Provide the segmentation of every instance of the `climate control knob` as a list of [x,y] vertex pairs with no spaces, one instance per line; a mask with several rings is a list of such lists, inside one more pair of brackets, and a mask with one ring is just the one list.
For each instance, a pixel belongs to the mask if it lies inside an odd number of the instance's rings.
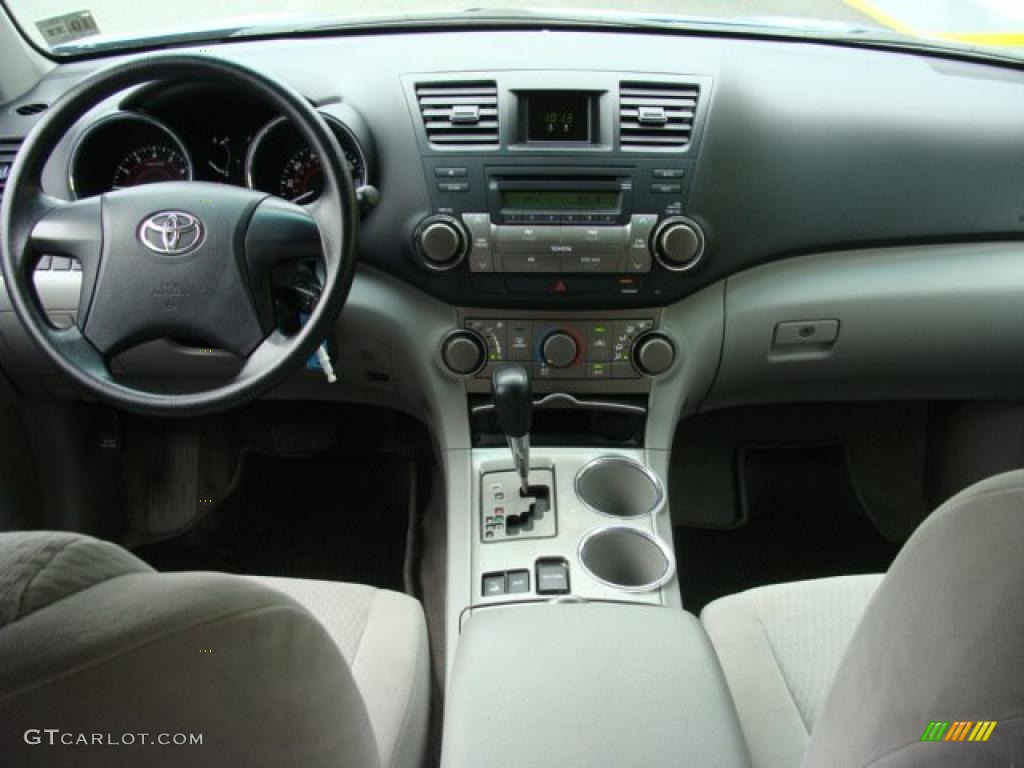
[[576,341],[570,334],[559,331],[546,336],[541,348],[541,356],[544,363],[553,368],[565,368],[571,366],[576,359],[578,352],[578,346]]
[[462,375],[474,374],[481,369],[486,361],[486,344],[479,334],[468,330],[457,330],[449,334],[443,341],[441,351],[442,359],[446,367],[455,374]]
[[650,332],[639,337],[634,344],[633,351],[633,359],[634,365],[641,373],[652,376],[659,375],[669,370],[675,361],[676,354],[674,345],[668,337],[658,332]]
[[654,250],[660,264],[667,269],[674,271],[687,271],[696,267],[702,259],[705,246],[705,238],[699,226],[693,221],[684,217],[670,217],[662,222],[655,231],[653,238]]
[[453,268],[464,258],[468,250],[469,238],[464,226],[456,219],[449,216],[437,215],[426,218],[417,228],[414,237],[417,252],[423,264],[430,269],[440,271]]

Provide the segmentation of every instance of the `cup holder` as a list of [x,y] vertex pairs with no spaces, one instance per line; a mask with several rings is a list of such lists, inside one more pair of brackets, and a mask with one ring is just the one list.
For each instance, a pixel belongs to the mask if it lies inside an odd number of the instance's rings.
[[655,474],[641,463],[623,456],[602,456],[588,463],[579,470],[574,484],[578,498],[591,510],[613,517],[632,518],[649,514],[660,509],[664,500],[664,493],[661,482]]
[[645,530],[629,526],[610,526],[595,530],[585,536],[579,547],[579,557],[582,567],[594,578],[605,585],[629,592],[644,592],[659,588],[671,579],[675,571],[675,561],[673,555],[664,542]]

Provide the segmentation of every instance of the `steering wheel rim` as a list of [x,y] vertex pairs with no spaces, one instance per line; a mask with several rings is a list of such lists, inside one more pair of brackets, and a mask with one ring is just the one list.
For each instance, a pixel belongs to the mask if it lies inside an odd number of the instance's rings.
[[[97,397],[117,407],[146,414],[194,416],[224,410],[259,397],[285,379],[317,349],[345,303],[352,283],[356,262],[358,210],[354,186],[336,138],[316,109],[293,88],[236,62],[213,56],[176,53],[134,58],[105,68],[84,79],[57,101],[24,140],[8,177],[0,213],[0,266],[16,314],[37,345],[58,367]],[[97,347],[81,315],[70,329],[56,330],[49,323],[33,283],[34,249],[83,248],[83,312],[99,311],[102,282],[114,283],[114,260],[126,258],[112,250],[116,239],[127,249],[125,220],[118,229],[107,219],[121,211],[184,211],[183,200],[193,204],[216,202],[216,218],[226,219],[217,238],[203,234],[190,262],[219,277],[235,267],[201,258],[214,240],[243,262],[238,268],[243,293],[252,289],[247,281],[259,262],[279,257],[265,251],[287,249],[287,244],[250,242],[250,232],[300,231],[307,241],[317,235],[324,268],[323,293],[302,328],[291,337],[268,326],[257,297],[250,295],[254,315],[243,323],[248,331],[244,342],[237,344],[245,361],[240,372],[225,384],[199,392],[169,394],[138,389],[115,380],[109,368],[110,353],[131,336]],[[154,81],[205,80],[246,89],[290,120],[320,159],[324,186],[317,201],[302,209],[265,194],[206,182],[169,182],[135,187],[76,202],[63,202],[44,193],[40,177],[51,154],[74,123],[100,102],[131,87]],[[219,304],[208,285],[195,285],[196,297],[179,287],[178,306],[146,322],[188,323],[193,312],[210,316],[242,310]],[[147,274],[135,278],[144,291],[132,306],[140,313],[156,314],[150,305],[160,290],[145,279],[181,269],[188,259],[146,261],[147,251],[138,248],[131,267]],[[265,335],[254,347],[254,317]],[[146,219],[130,227],[135,241],[139,232]],[[74,244],[61,240],[84,232]],[[169,204],[161,207],[156,197],[167,197]],[[108,330],[112,322],[98,323]]]

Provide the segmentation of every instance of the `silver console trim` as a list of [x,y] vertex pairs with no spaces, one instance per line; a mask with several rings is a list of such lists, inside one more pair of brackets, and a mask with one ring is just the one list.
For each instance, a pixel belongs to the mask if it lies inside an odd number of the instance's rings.
[[[588,510],[607,518],[622,520],[637,519],[649,515],[654,516],[664,507],[666,499],[663,485],[659,477],[646,465],[629,457],[613,454],[606,454],[593,459],[582,466],[575,475],[573,487],[577,500]],[[607,464],[626,464],[641,471],[654,484],[656,492],[656,500],[654,504],[649,510],[633,515],[626,516],[611,514],[596,508],[589,504],[582,496],[580,490],[581,479],[588,471]]]
[[[621,524],[602,526],[594,529],[589,532],[581,539],[577,548],[577,559],[580,566],[590,578],[607,587],[627,593],[641,593],[654,591],[661,588],[675,577],[677,564],[674,553],[664,540],[652,532],[638,526]],[[666,559],[667,565],[665,571],[660,578],[655,581],[639,586],[625,586],[608,581],[596,575],[588,566],[583,556],[584,549],[590,540],[597,536],[612,531],[620,530],[643,537],[655,545]]]
[[[609,411],[644,416],[648,410],[642,406],[624,403],[596,400],[582,400],[568,393],[556,392],[534,400],[533,408],[552,408],[563,407],[573,409],[584,409]],[[470,412],[475,415],[491,412],[496,408],[491,402],[474,406]]]

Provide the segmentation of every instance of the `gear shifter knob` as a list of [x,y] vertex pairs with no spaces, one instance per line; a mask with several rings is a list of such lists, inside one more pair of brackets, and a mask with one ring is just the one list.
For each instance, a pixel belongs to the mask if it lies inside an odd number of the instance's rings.
[[523,495],[527,495],[529,491],[529,436],[532,419],[532,396],[530,378],[526,369],[519,365],[506,365],[495,370],[492,379],[492,389],[498,422],[505,434],[521,481]]
[[508,438],[528,436],[531,428],[532,404],[531,382],[527,371],[522,365],[506,365],[495,370],[492,379],[492,390],[499,424]]

